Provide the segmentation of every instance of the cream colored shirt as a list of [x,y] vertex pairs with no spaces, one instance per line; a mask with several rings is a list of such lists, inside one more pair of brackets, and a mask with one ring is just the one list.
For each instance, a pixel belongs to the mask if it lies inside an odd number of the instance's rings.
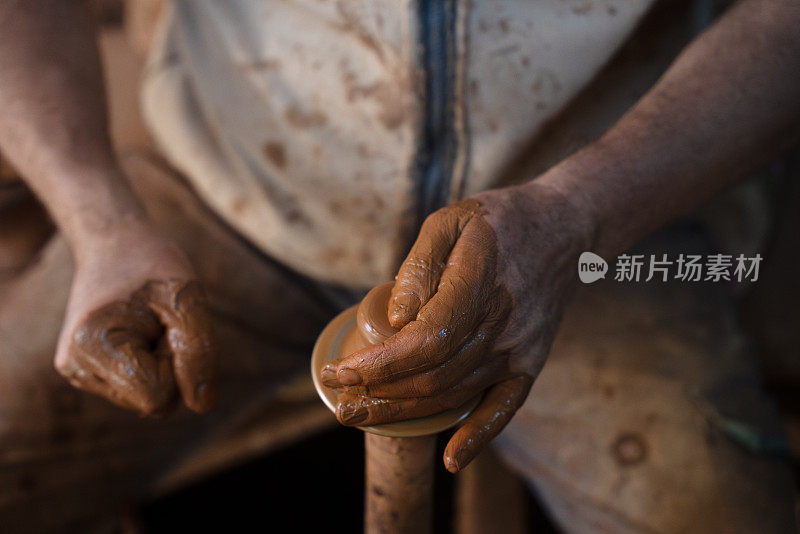
[[147,124],[167,158],[188,177],[207,204],[262,250],[294,269],[319,280],[361,288],[390,279],[425,215],[451,201],[497,185],[503,178],[504,168],[536,140],[544,127],[588,84],[630,34],[654,0],[213,0],[173,0],[162,18],[144,80],[142,101]]

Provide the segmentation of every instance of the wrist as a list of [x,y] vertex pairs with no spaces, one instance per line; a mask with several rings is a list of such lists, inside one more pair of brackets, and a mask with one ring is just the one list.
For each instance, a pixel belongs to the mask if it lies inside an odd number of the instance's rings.
[[535,199],[531,205],[534,210],[542,210],[541,198],[543,190],[553,213],[553,218],[559,220],[559,227],[565,229],[574,245],[584,251],[596,251],[600,238],[601,220],[596,205],[586,189],[582,187],[581,181],[576,171],[559,165],[534,180],[520,186],[524,196]]
[[80,264],[88,258],[100,256],[108,256],[123,253],[137,243],[154,241],[160,239],[159,235],[145,216],[138,213],[121,213],[105,214],[98,211],[84,216],[85,220],[81,223],[80,228],[67,237],[77,263]]
[[130,236],[146,235],[153,232],[145,212],[121,172],[114,166],[93,167],[89,168],[61,168],[60,176],[53,178],[52,183],[59,183],[59,197],[53,207],[50,201],[48,205],[57,225],[67,239],[76,257],[79,258],[95,249],[105,248]]
[[616,164],[612,153],[598,143],[594,143],[566,159],[529,184],[538,183],[558,191],[569,205],[573,216],[586,231],[590,247],[585,249],[605,257],[615,255],[628,246],[631,238],[627,235],[635,230],[635,221],[631,220],[629,225],[622,223],[616,215],[621,211],[619,202],[629,197],[629,191],[620,190],[620,176],[626,174],[627,170]]

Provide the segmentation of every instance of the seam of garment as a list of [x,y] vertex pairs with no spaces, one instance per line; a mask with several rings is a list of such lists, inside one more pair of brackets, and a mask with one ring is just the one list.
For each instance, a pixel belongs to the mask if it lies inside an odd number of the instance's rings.
[[453,110],[454,132],[456,143],[451,182],[448,193],[445,198],[446,203],[452,203],[463,197],[468,175],[471,152],[471,142],[468,117],[468,101],[469,31],[469,17],[472,6],[472,0],[460,0],[456,7],[455,19],[454,60]]
[[423,111],[415,160],[411,173],[412,177],[414,204],[412,214],[414,221],[410,228],[410,235],[404,236],[404,253],[409,250],[425,219],[429,214],[444,206],[449,201],[451,184],[459,146],[460,137],[456,131],[456,107],[462,104],[463,99],[455,97],[457,81],[456,41],[457,27],[457,0],[418,0],[416,8],[419,26],[419,63],[424,74]]

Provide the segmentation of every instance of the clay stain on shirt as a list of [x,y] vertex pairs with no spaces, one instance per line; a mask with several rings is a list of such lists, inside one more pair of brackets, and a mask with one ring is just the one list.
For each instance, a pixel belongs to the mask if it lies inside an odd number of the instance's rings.
[[320,127],[326,125],[328,121],[327,116],[319,110],[306,111],[296,106],[292,106],[285,111],[284,116],[289,124],[299,129],[305,129],[313,127]]
[[283,169],[286,167],[287,161],[285,150],[284,146],[280,143],[274,142],[267,142],[264,146],[264,152],[268,160],[279,169]]
[[624,433],[619,436],[612,446],[612,455],[619,466],[630,466],[643,462],[647,456],[647,446],[642,436],[635,433]]

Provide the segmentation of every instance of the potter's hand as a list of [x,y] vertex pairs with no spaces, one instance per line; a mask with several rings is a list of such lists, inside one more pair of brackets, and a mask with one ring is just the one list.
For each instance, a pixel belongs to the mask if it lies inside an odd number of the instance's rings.
[[416,242],[399,271],[388,307],[390,323],[403,329],[383,343],[366,348],[330,364],[322,372],[324,384],[340,389],[337,416],[343,424],[369,425],[425,416],[459,406],[484,391],[482,401],[450,440],[443,459],[448,470],[457,473],[504,427],[524,400],[549,351],[565,299],[575,280],[577,259],[582,251],[592,249],[587,215],[553,188],[532,183],[526,186],[490,191],[437,211],[426,220]]
[[148,229],[129,230],[90,247],[79,257],[65,320],[58,344],[55,363],[57,370],[76,387],[102,396],[118,405],[146,415],[162,414],[174,405],[178,392],[188,407],[197,412],[205,412],[215,406],[217,391],[216,351],[210,330],[210,318],[204,294],[188,260],[180,250]]

